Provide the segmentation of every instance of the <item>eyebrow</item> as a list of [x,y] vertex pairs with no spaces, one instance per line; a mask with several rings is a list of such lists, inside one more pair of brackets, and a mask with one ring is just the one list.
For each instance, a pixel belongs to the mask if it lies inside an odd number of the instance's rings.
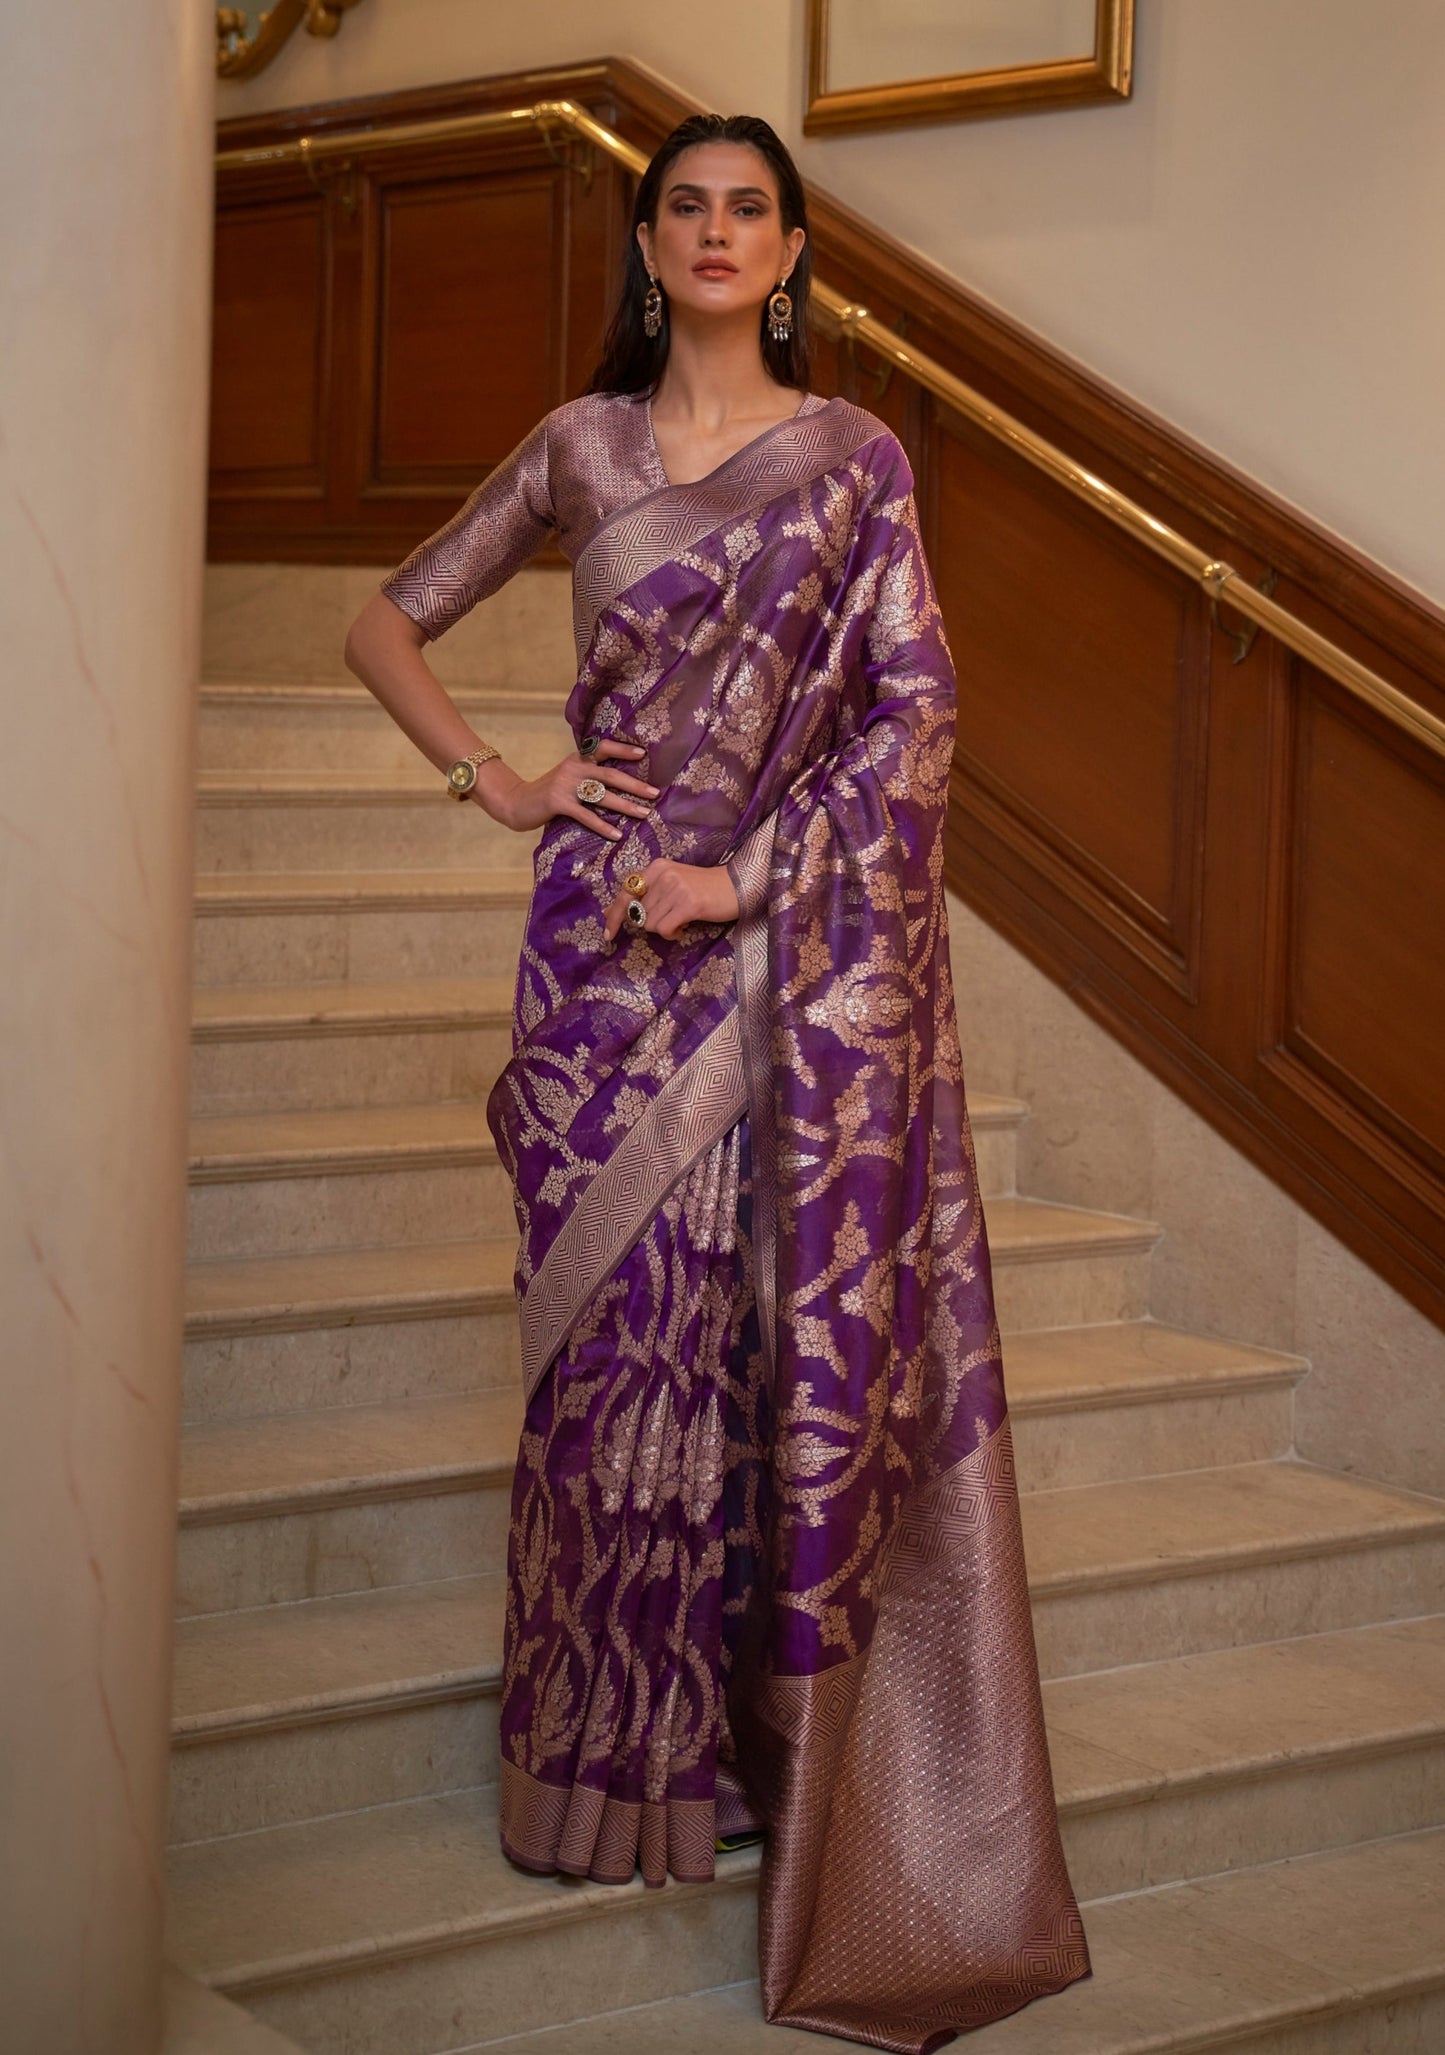
[[[727,189],[727,197],[734,199],[742,197],[754,197],[770,201],[772,196],[764,189],[756,186],[741,186]],[[677,182],[668,189],[667,198],[679,193],[686,193],[704,196],[712,189],[702,185],[690,182]]]

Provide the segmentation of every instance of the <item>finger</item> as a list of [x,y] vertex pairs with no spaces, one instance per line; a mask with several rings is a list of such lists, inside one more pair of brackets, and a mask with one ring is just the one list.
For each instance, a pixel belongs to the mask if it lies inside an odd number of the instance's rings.
[[630,772],[610,765],[593,773],[602,777],[604,783],[620,791],[643,793],[657,797],[661,789],[647,780],[635,776]]
[[600,757],[605,752],[611,755],[627,754],[640,756],[645,754],[645,747],[621,739],[608,737],[601,741],[597,746],[596,756]]
[[604,818],[582,801],[564,799],[559,810],[571,817],[583,822],[607,839],[615,840],[622,839],[624,831]]

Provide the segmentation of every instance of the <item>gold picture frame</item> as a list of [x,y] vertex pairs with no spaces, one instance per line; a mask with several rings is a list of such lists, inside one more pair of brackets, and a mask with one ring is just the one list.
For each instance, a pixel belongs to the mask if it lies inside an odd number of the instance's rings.
[[[874,83],[830,84],[830,29],[836,34],[837,14],[851,0],[808,0],[808,100],[802,128],[808,134],[909,125],[1092,102],[1127,99],[1131,94],[1134,0],[1094,0],[1093,49],[1087,54],[1067,54],[974,70]],[[898,11],[889,9],[889,26],[897,25]],[[966,15],[969,0],[956,0],[957,8]],[[1027,0],[1014,0],[1022,18]]]

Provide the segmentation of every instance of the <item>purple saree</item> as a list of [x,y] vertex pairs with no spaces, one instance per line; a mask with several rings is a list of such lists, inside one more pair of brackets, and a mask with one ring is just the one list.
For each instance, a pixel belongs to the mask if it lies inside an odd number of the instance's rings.
[[[641,742],[660,801],[616,843],[563,816],[543,831],[519,967],[512,1057],[489,1098],[489,1122],[516,1191],[526,1417],[513,1489],[502,1713],[502,1836],[516,1863],[614,1881],[710,1878],[716,1832],[764,1820],[759,1956],[767,2018],[904,2052],[927,2049],[1088,1974],[1084,1934],[1062,1856],[1043,1725],[985,1230],[964,1093],[942,886],[943,827],[955,727],[955,677],[917,527],[909,464],[890,430],[856,405],[815,397],[697,484],[668,485],[642,399],[596,394],[554,411],[383,588],[433,635],[504,581],[555,527],[572,565],[579,675],[566,710],[572,729]],[[601,922],[624,874],[658,856],[730,869],[742,911],[736,923],[696,923],[672,941],[624,929],[608,947]]]

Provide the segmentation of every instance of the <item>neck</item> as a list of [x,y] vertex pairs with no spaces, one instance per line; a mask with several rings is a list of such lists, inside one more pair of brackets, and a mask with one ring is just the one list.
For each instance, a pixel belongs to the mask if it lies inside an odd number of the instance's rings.
[[765,368],[759,346],[756,313],[750,312],[734,321],[698,320],[681,308],[674,314],[667,363],[654,398],[654,415],[673,422],[694,424],[707,430],[721,430],[732,420],[780,413],[787,395]]

